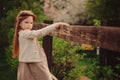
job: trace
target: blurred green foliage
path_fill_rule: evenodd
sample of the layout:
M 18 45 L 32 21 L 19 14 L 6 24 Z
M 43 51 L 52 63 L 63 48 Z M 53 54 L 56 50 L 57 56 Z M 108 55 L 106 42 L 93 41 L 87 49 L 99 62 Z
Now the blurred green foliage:
M 54 63 L 53 61 L 52 71 L 59 80 L 80 80 L 80 77 L 83 75 L 85 75 L 92 79 L 95 77 L 97 77 L 99 71 L 98 68 L 98 61 L 96 57 L 95 59 L 96 55 L 94 50 L 93 52 L 89 54 L 89 53 L 89 51 L 87 55 L 86 52 L 80 51 L 82 50 L 80 46 L 81 45 L 77 45 L 73 46 L 72 47 L 71 42 L 63 40 L 63 39 L 58 38 L 54 37 L 53 46 L 53 59 Z M 90 59 L 90 54 L 92 54 L 91 57 Z M 89 55 L 89 58 L 88 56 Z
M 92 15 L 91 23 L 92 21 L 93 23 L 93 25 L 98 26 L 103 25 L 104 26 L 120 26 L 119 22 L 120 24 L 120 9 L 119 11 L 120 5 L 120 0 L 113 0 L 115 1 L 111 0 L 87 0 L 86 7 L 87 12 Z M 100 21 L 100 25 L 99 24 Z
M 101 21 L 97 19 L 93 19 L 93 22 L 95 26 L 100 27 L 101 25 Z
M 88 12 L 93 14 L 95 19 L 105 20 L 103 19 L 112 20 L 120 20 L 120 9 L 119 11 L 120 5 L 120 0 L 113 0 L 115 1 L 111 0 L 88 0 L 86 5 L 87 7 Z

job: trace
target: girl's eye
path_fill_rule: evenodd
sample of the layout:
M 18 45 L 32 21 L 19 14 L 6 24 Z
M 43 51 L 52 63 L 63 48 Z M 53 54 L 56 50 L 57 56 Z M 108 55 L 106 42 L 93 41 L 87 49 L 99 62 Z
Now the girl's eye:
M 29 22 L 24 22 L 27 23 Z

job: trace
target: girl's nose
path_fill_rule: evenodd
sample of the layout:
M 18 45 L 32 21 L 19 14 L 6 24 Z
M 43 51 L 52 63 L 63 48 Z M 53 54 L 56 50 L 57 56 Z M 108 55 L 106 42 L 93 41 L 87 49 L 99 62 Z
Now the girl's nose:
M 32 26 L 32 24 L 29 24 L 29 26 Z

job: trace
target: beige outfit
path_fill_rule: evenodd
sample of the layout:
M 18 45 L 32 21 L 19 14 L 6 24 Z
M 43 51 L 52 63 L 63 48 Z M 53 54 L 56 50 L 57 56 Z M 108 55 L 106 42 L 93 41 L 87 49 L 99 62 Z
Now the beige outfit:
M 53 25 L 55 24 L 51 25 L 42 29 L 36 30 L 23 30 L 19 31 L 19 50 L 20 48 L 19 53 L 19 60 L 18 71 L 18 75 L 17 80 L 57 80 L 50 72 L 48 68 L 47 60 L 46 57 L 45 53 L 43 49 L 39 44 L 38 40 L 37 39 L 38 36 L 44 36 L 48 34 L 52 31 L 56 29 L 57 25 Z

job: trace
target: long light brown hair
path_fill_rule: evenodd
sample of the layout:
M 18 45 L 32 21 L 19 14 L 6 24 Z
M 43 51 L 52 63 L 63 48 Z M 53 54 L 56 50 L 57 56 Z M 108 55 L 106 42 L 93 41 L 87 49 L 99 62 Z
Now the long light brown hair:
M 18 33 L 20 30 L 21 29 L 20 24 L 22 21 L 30 16 L 34 17 L 33 18 L 33 21 L 37 20 L 36 19 L 36 17 L 32 11 L 26 10 L 22 10 L 24 11 L 20 11 L 17 16 L 16 19 L 15 30 L 13 42 L 13 52 L 12 56 L 13 58 L 17 58 L 19 54 L 19 38 L 18 40 L 19 36 Z

